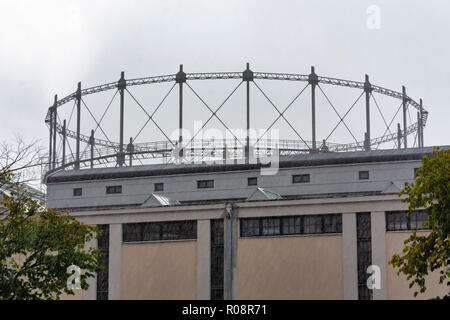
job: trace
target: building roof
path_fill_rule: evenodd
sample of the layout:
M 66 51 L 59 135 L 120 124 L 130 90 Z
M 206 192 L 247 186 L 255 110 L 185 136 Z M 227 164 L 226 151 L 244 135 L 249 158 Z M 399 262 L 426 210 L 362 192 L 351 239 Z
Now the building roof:
M 260 163 L 247 164 L 243 163 L 216 163 L 162 164 L 157 164 L 117 168 L 117 167 L 87 169 L 77 170 L 64 170 L 53 173 L 47 177 L 46 182 L 50 183 L 112 179 L 184 174 L 205 173 L 213 173 L 233 171 L 252 170 L 257 170 L 263 167 L 268 166 Z M 349 152 L 306 154 L 300 154 L 285 156 L 281 156 L 279 160 L 279 168 L 285 168 L 348 164 L 355 164 L 377 162 L 387 162 L 398 161 L 419 160 L 424 156 L 432 154 L 433 147 L 425 147 L 423 148 L 414 148 Z M 442 149 L 450 149 L 449 145 L 439 147 Z

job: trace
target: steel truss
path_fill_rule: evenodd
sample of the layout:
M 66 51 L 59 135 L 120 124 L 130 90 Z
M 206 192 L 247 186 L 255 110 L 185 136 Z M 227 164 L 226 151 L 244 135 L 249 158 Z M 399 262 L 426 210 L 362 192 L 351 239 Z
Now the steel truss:
M 45 121 L 49 125 L 50 137 L 49 172 L 66 168 L 93 167 L 98 164 L 107 165 L 114 162 L 118 165 L 132 165 L 133 160 L 138 161 L 155 158 L 168 159 L 182 140 L 182 136 L 178 141 L 171 141 L 154 120 L 153 116 L 177 83 L 180 87 L 180 130 L 182 126 L 182 89 L 184 84 L 196 95 L 211 113 L 209 120 L 215 117 L 227 128 L 216 113 L 242 83 L 247 81 L 247 99 L 249 99 L 249 83 L 253 82 L 257 88 L 277 111 L 279 115 L 271 125 L 272 127 L 278 119 L 283 118 L 301 140 L 285 140 L 273 141 L 260 138 L 250 143 L 248 136 L 245 146 L 237 138 L 233 141 L 194 140 L 195 136 L 183 148 L 185 159 L 192 162 L 223 159 L 225 151 L 233 159 L 247 158 L 252 155 L 258 157 L 271 152 L 275 142 L 281 155 L 285 155 L 310 152 L 339 152 L 368 150 L 372 147 L 378 148 L 380 144 L 393 141 L 399 149 L 402 140 L 407 147 L 406 136 L 416 133 L 419 146 L 423 146 L 423 129 L 427 123 L 428 112 L 422 107 L 422 101 L 418 102 L 406 95 L 406 91 L 399 92 L 371 84 L 366 75 L 366 82 L 361 82 L 321 76 L 316 75 L 313 67 L 309 75 L 297 74 L 254 72 L 250 70 L 247 63 L 247 70 L 240 72 L 183 73 L 182 66 L 177 74 L 130 79 L 125 79 L 123 72 L 120 81 L 82 89 L 79 82 L 78 90 L 59 100 L 55 97 L 55 102 L 48 110 Z M 168 140 L 135 144 L 132 140 L 126 147 L 123 142 L 123 135 L 121 131 L 121 142 L 110 141 L 101 127 L 101 121 L 115 97 L 120 91 L 122 111 L 123 109 L 123 95 L 127 92 L 145 113 L 149 118 L 144 126 L 151 120 Z M 338 116 L 340 120 L 328 137 L 317 148 L 315 138 L 315 120 L 313 120 L 313 141 L 305 141 L 284 116 L 283 114 L 308 86 L 312 87 L 313 97 L 312 105 L 314 114 L 314 87 L 318 87 Z M 387 128 L 383 137 L 370 138 L 370 119 L 368 119 L 366 140 L 358 141 L 345 123 L 344 119 L 361 97 L 366 92 L 366 107 L 369 108 L 369 99 L 373 98 Z M 242 81 L 216 110 L 212 110 L 187 82 L 195 80 L 224 80 L 233 79 Z M 307 82 L 306 86 L 288 106 L 281 112 L 254 80 L 298 81 Z M 81 107 L 85 106 L 98 126 L 89 136 L 81 133 L 78 125 L 77 131 L 70 130 L 58 120 L 57 109 L 73 100 L 78 108 L 78 122 Z M 128 87 L 147 85 L 167 82 L 174 82 L 173 86 L 152 114 L 148 114 L 137 99 L 128 91 Z M 364 90 L 343 117 L 339 114 L 321 87 L 322 84 Z M 82 97 L 110 90 L 117 90 L 101 119 L 97 121 L 84 101 Z M 374 97 L 373 92 L 400 100 L 402 104 L 388 125 Z M 354 138 L 355 142 L 342 144 L 330 143 L 326 141 L 342 122 Z M 391 133 L 392 122 L 403 105 L 404 128 Z M 67 137 L 77 140 L 77 158 L 73 154 L 67 155 L 65 151 L 66 144 L 71 147 L 66 141 Z M 417 122 L 406 125 L 406 111 L 409 111 L 409 105 L 418 110 Z M 63 156 L 56 159 L 56 132 L 62 137 Z M 98 127 L 102 131 L 106 140 L 93 136 Z M 79 151 L 79 142 L 86 143 L 85 151 Z M 249 100 L 247 100 L 247 112 L 249 112 Z M 130 161 L 125 164 L 125 157 Z

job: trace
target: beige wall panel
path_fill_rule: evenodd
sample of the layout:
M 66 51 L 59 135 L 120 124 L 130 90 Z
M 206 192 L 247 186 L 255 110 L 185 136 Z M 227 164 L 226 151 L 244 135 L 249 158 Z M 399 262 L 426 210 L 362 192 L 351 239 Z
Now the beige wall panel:
M 342 247 L 342 236 L 338 235 L 329 236 L 299 236 L 260 238 L 240 238 L 238 242 L 237 257 L 236 288 L 236 299 L 344 299 L 343 278 Z
M 419 287 L 415 286 L 411 290 L 408 286 L 409 282 L 403 274 L 397 275 L 396 269 L 393 269 L 392 265 L 388 264 L 386 269 L 387 277 L 387 299 L 414 299 L 414 292 Z M 404 241 L 412 234 L 409 232 L 388 232 L 386 235 L 386 261 L 389 261 L 394 253 L 401 254 L 404 246 Z M 427 291 L 423 294 L 419 293 L 416 299 L 427 299 L 434 298 L 438 296 L 442 296 L 448 293 L 448 288 L 445 284 L 439 285 L 439 272 L 435 272 L 426 278 Z
M 74 290 L 75 295 L 62 294 L 60 297 L 60 300 L 84 300 L 84 291 L 80 289 L 78 290 Z
M 197 295 L 197 245 L 196 241 L 173 241 L 171 242 L 135 243 L 127 243 L 122 245 L 121 299 L 196 299 Z

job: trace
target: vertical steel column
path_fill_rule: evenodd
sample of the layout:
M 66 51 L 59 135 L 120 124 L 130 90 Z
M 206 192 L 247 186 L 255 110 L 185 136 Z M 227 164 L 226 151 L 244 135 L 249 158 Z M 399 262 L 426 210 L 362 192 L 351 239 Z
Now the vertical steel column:
M 77 123 L 76 144 L 76 154 L 75 169 L 79 169 L 80 167 L 80 132 L 81 112 L 81 82 L 78 82 L 78 84 L 76 94 L 77 115 Z
M 132 158 L 134 150 L 133 142 L 133 138 L 131 137 L 130 136 L 130 141 L 128 145 L 127 146 L 127 151 L 129 154 L 129 165 L 131 168 L 132 164 Z
M 228 153 L 227 148 L 226 140 L 224 138 L 223 143 L 223 149 L 222 153 L 223 163 L 226 164 L 227 162 L 227 151 Z
M 56 128 L 57 122 L 57 95 L 55 95 L 54 99 L 53 114 L 54 112 L 53 123 L 53 151 L 52 162 L 53 160 L 52 168 L 55 169 L 56 167 L 56 140 L 57 132 Z
M 370 129 L 370 96 L 373 89 L 370 82 L 369 81 L 369 77 L 366 73 L 365 78 L 364 89 L 366 100 L 366 125 L 365 146 L 365 151 L 370 151 L 371 148 L 370 143 L 371 138 Z
M 179 138 L 178 143 L 180 148 L 179 155 L 181 157 L 183 157 L 184 151 L 183 153 L 182 143 L 183 139 L 182 135 L 183 125 L 183 85 L 186 81 L 186 75 L 183 70 L 183 66 L 181 63 L 179 70 L 179 71 L 176 75 L 175 81 L 179 84 Z
M 246 70 L 244 70 L 243 75 L 243 81 L 247 81 L 246 88 L 246 133 L 245 156 L 245 160 L 247 164 L 249 163 L 250 155 L 250 136 L 249 138 L 250 130 L 250 81 L 253 81 L 254 77 L 253 75 L 253 71 L 251 71 L 249 67 L 249 63 L 247 63 L 246 66 Z
M 417 111 L 417 127 L 418 125 L 417 130 L 417 145 L 420 149 L 421 145 L 421 124 L 420 113 L 421 112 Z
M 316 127 L 315 106 L 315 90 L 316 86 L 319 82 L 318 77 L 315 73 L 315 69 L 314 66 L 311 66 L 311 72 L 309 76 L 308 81 L 311 86 L 311 101 L 312 121 L 312 148 L 311 152 L 316 152 Z
M 400 123 L 397 123 L 397 148 L 400 149 L 401 149 L 402 135 L 402 133 Z
M 64 119 L 63 124 L 63 134 L 62 151 L 62 166 L 66 165 L 65 164 L 66 150 L 66 119 Z
M 91 134 L 89 139 L 90 149 L 90 168 L 92 168 L 94 167 L 93 163 L 94 153 L 94 146 L 95 142 L 94 137 L 94 130 L 91 130 Z
M 48 167 L 50 171 L 52 168 L 52 153 L 53 153 L 52 149 L 53 131 L 53 107 L 50 107 L 49 110 L 50 117 L 49 126 L 49 148 L 48 163 Z
M 404 148 L 407 148 L 407 107 L 408 99 L 407 99 L 405 86 L 402 86 L 402 92 L 403 110 L 403 134 Z
M 122 70 L 120 79 L 118 82 L 118 87 L 120 94 L 120 138 L 119 151 L 118 160 L 117 162 L 120 167 L 122 167 L 124 163 L 123 137 L 124 133 L 124 91 L 126 87 L 126 81 L 124 77 L 124 73 Z
M 420 111 L 419 109 L 420 115 L 420 143 L 421 143 L 420 147 L 424 147 L 424 132 L 423 115 L 423 102 L 421 98 L 420 100 Z

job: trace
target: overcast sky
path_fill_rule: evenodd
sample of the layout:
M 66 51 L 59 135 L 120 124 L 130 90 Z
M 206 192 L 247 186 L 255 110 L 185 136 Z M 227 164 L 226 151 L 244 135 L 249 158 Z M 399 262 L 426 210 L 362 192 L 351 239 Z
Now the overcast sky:
M 186 72 L 241 71 L 249 61 L 254 71 L 297 73 L 309 74 L 310 66 L 314 65 L 319 75 L 362 81 L 366 72 L 374 84 L 400 91 L 402 84 L 406 86 L 408 95 L 415 99 L 422 98 L 429 115 L 425 136 L 425 145 L 450 145 L 450 108 L 447 100 L 450 87 L 450 43 L 447 38 L 450 31 L 450 2 L 442 0 L 413 1 L 409 0 L 370 1 L 358 0 L 334 1 L 267 0 L 185 1 L 157 0 L 95 1 L 45 1 L 0 0 L 0 140 L 11 139 L 14 134 L 22 134 L 26 139 L 41 138 L 47 145 L 48 131 L 44 123 L 45 115 L 55 93 L 62 97 L 74 91 L 79 80 L 86 87 L 118 80 L 121 71 L 125 71 L 127 78 L 132 78 L 175 73 L 182 62 Z M 271 96 L 283 108 L 305 84 L 288 84 L 290 90 L 261 82 L 261 86 L 269 90 Z M 253 100 L 253 125 L 266 126 L 277 112 L 260 97 Z M 208 95 L 212 105 L 217 105 L 237 82 L 207 86 L 197 82 L 194 87 Z M 294 122 L 308 114 L 309 101 L 306 97 L 289 115 L 306 139 L 310 138 L 309 122 Z M 345 88 L 334 91 L 331 87 L 328 92 L 340 106 L 343 114 L 348 106 L 358 97 L 359 93 Z M 135 134 L 131 129 L 135 129 L 147 118 L 137 108 L 127 111 L 126 138 Z M 187 121 L 207 118 L 210 112 L 200 105 L 194 106 L 193 100 L 185 105 Z M 380 29 L 368 29 L 366 9 L 371 5 L 377 5 L 381 11 Z M 323 99 L 319 101 L 320 123 L 332 126 L 338 119 Z M 363 140 L 364 119 L 362 99 L 360 113 L 354 112 L 349 128 L 362 129 L 357 134 L 358 140 Z M 177 127 L 176 113 L 161 110 L 159 116 L 164 128 Z M 245 99 L 230 101 L 232 110 L 242 110 L 242 116 L 234 112 L 227 116 L 231 122 L 234 118 L 244 119 Z M 372 110 L 374 121 L 372 137 L 383 134 L 384 127 L 380 119 L 376 120 L 376 111 Z M 97 107 L 95 99 L 90 102 L 95 114 L 100 115 L 111 97 L 112 91 Z M 331 140 L 335 142 L 353 142 L 343 127 Z M 105 119 L 105 125 L 117 130 L 117 103 L 114 114 Z M 154 100 L 148 104 L 150 112 L 166 90 L 167 86 L 151 96 Z M 388 107 L 386 118 L 390 118 L 398 106 L 398 101 L 391 103 L 386 100 Z M 142 141 L 163 140 L 149 133 L 142 137 Z M 175 92 L 169 104 L 176 109 L 177 97 Z M 318 139 L 324 139 L 326 128 L 321 129 Z M 284 137 L 295 138 L 290 131 Z M 143 99 L 149 90 L 139 96 Z M 111 133 L 115 140 L 118 134 Z

